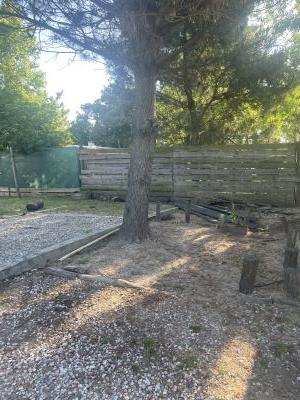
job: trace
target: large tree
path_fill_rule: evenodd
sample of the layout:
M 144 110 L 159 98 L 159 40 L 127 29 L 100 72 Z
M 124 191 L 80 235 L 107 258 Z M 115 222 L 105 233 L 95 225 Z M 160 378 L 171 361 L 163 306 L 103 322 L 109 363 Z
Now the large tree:
M 54 98 L 48 98 L 45 88 L 44 76 L 37 66 L 38 51 L 34 38 L 23 28 L 21 19 L 9 17 L 0 19 L 0 104 L 0 150 L 4 150 L 9 146 L 13 147 L 15 151 L 26 152 L 31 152 L 42 147 L 57 146 L 70 143 L 71 138 L 66 113 L 58 96 Z
M 245 23 L 245 17 L 259 0 L 145 0 L 73 0 L 61 2 L 54 0 L 5 0 L 6 15 L 15 15 L 23 18 L 31 26 L 51 32 L 53 40 L 62 42 L 76 51 L 102 57 L 117 65 L 125 65 L 133 72 L 136 92 L 135 107 L 134 130 L 135 135 L 132 147 L 128 181 L 128 190 L 122 230 L 128 240 L 142 240 L 149 235 L 148 216 L 148 204 L 151 179 L 152 156 L 157 128 L 155 120 L 155 94 L 158 77 L 167 70 L 173 61 L 181 55 L 183 50 L 188 51 L 198 47 L 202 42 L 205 30 L 213 25 L 224 26 L 229 22 L 237 27 Z M 181 41 L 186 24 L 189 26 L 189 34 L 185 41 Z
M 299 55 L 296 35 L 291 34 L 296 28 L 293 9 L 280 10 L 280 14 L 266 10 L 264 18 L 259 21 L 254 12 L 251 24 L 246 24 L 237 32 L 233 31 L 232 25 L 228 24 L 225 28 L 213 27 L 205 34 L 205 38 L 200 47 L 189 52 L 183 51 L 182 56 L 173 62 L 168 72 L 161 81 L 160 90 L 158 94 L 158 113 L 162 135 L 167 141 L 183 142 L 187 144 L 201 144 L 226 142 L 228 135 L 224 130 L 227 120 L 247 107 L 258 108 L 263 108 L 265 112 L 270 108 L 274 108 L 275 104 L 280 103 L 286 93 L 299 83 Z M 287 30 L 290 34 L 282 42 L 282 36 Z M 186 40 L 188 26 L 182 40 Z

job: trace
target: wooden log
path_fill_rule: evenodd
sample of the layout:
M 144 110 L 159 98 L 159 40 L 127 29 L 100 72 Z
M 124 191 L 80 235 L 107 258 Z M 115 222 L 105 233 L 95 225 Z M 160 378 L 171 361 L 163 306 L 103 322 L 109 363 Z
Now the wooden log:
M 185 219 L 186 223 L 190 223 L 191 206 L 191 199 L 188 199 L 187 202 L 185 212 Z
M 50 268 L 45 269 L 45 272 L 50 275 L 56 276 L 69 279 L 81 279 L 96 283 L 113 286 L 127 288 L 145 290 L 152 290 L 150 289 L 135 284 L 126 280 L 115 278 L 111 278 L 106 276 L 100 275 L 92 275 L 77 273 L 78 272 L 67 271 L 63 269 L 52 267 L 48 267 Z
M 255 285 L 255 281 L 257 272 L 258 264 L 259 264 L 258 259 L 255 254 L 249 254 L 244 257 L 243 261 L 243 265 L 240 282 L 239 283 L 239 291 L 242 293 L 246 294 L 250 294 L 253 292 Z
M 37 200 L 39 201 L 28 203 L 27 203 L 26 207 L 27 211 L 32 212 L 37 211 L 43 209 L 44 205 L 44 202 L 41 200 Z

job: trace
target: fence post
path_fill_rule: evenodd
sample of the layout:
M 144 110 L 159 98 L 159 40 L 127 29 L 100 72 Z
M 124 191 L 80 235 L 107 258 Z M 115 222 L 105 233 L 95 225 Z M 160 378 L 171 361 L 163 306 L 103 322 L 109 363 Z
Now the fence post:
M 191 199 L 187 200 L 187 203 L 185 213 L 185 219 L 186 223 L 190 223 L 190 219 L 191 207 Z
M 295 146 L 295 168 L 296 178 L 297 180 L 294 187 L 294 203 L 296 207 L 299 207 L 300 205 L 300 143 L 296 141 Z
M 288 295 L 293 298 L 298 298 L 300 291 L 300 270 L 298 265 L 300 236 L 300 225 L 298 220 L 288 223 L 288 235 L 283 266 L 285 287 Z
M 156 220 L 158 223 L 161 219 L 160 207 L 160 203 L 161 202 L 157 201 L 156 206 Z
M 13 175 L 18 199 L 19 197 L 20 199 L 21 195 L 19 188 L 17 177 L 17 173 L 15 161 L 14 155 L 12 147 L 10 147 L 10 152 Z

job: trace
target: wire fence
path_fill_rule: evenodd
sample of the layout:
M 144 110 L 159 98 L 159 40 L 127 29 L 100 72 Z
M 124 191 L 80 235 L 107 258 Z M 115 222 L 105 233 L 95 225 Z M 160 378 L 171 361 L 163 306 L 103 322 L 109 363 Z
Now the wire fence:
M 15 154 L 15 158 L 18 182 L 20 188 L 46 189 L 59 188 L 80 188 L 79 169 L 79 149 L 76 147 L 66 147 L 64 148 L 54 148 L 41 151 L 26 155 L 22 154 Z M 14 188 L 15 185 L 13 175 L 10 153 L 0 153 L 0 187 Z

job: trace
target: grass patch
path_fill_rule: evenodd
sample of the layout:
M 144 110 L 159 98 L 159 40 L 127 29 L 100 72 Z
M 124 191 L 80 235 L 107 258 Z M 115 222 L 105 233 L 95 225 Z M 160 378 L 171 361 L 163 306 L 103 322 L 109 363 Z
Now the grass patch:
M 266 369 L 268 368 L 268 364 L 269 364 L 266 358 L 263 358 L 259 359 L 259 364 L 261 368 L 265 370 Z
M 10 215 L 21 214 L 26 211 L 26 204 L 30 201 L 41 199 L 44 201 L 44 209 L 63 207 L 56 210 L 56 212 L 72 212 L 95 213 L 104 213 L 110 215 L 121 215 L 124 205 L 124 203 L 94 200 L 74 199 L 70 197 L 54 196 L 48 196 L 43 195 L 35 197 L 22 197 L 21 199 L 17 198 L 0 198 L 0 215 Z
M 140 372 L 141 370 L 140 366 L 136 364 L 134 364 L 131 366 L 132 372 L 136 374 Z
M 184 354 L 181 361 L 181 364 L 184 369 L 191 369 L 196 367 L 197 365 L 197 356 L 190 352 L 188 352 Z
M 194 333 L 198 333 L 202 331 L 203 329 L 203 327 L 199 325 L 193 325 L 188 328 Z
M 220 363 L 217 368 L 218 369 L 218 373 L 223 376 L 228 374 L 230 370 L 230 366 L 223 362 L 220 362 Z
M 103 336 L 101 339 L 101 344 L 105 345 L 107 344 L 111 344 L 113 341 L 113 337 L 111 336 Z
M 287 353 L 289 353 L 293 352 L 294 348 L 295 347 L 291 344 L 279 341 L 272 345 L 272 348 L 276 357 L 281 357 Z
M 159 343 L 157 339 L 153 338 L 147 338 L 143 340 L 144 350 L 144 354 L 147 359 L 149 359 L 158 355 L 158 349 Z

